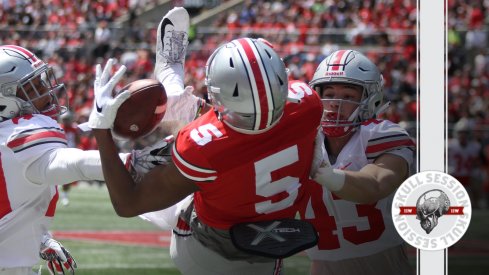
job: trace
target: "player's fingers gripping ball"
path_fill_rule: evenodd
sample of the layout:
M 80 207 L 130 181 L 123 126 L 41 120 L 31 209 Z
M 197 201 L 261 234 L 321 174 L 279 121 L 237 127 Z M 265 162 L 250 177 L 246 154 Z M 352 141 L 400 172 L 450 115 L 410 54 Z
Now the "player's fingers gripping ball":
M 130 83 L 120 90 L 129 92 L 129 98 L 123 102 L 117 111 L 114 123 L 113 132 L 117 137 L 128 139 L 136 139 L 152 132 L 158 125 L 162 119 L 166 111 L 167 95 L 161 83 L 153 79 L 141 79 Z
M 95 96 L 94 105 L 88 121 L 88 127 L 94 129 L 107 129 L 112 128 L 117 111 L 123 102 L 129 98 L 130 93 L 126 91 L 121 92 L 115 97 L 113 97 L 113 91 L 118 82 L 120 81 L 126 70 L 126 66 L 121 66 L 111 78 L 113 59 L 109 59 L 102 72 L 100 63 L 96 65 L 96 75 L 94 83 L 94 94 Z

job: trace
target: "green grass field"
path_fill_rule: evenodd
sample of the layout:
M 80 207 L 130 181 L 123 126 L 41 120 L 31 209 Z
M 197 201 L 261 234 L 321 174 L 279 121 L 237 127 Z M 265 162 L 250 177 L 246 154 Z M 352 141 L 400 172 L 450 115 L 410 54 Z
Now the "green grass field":
M 77 262 L 78 266 L 75 274 L 106 274 L 110 275 L 139 274 L 180 274 L 169 257 L 169 248 L 149 247 L 134 245 L 122 245 L 88 241 L 75 241 L 58 239 L 70 251 Z M 51 230 L 55 231 L 104 230 L 117 230 L 158 231 L 157 227 L 139 218 L 122 218 L 117 216 L 112 207 L 105 187 L 83 185 L 72 188 L 69 194 L 70 204 L 66 207 L 58 203 L 56 214 Z M 308 274 L 309 259 L 304 255 L 296 255 L 286 262 L 287 274 Z M 42 274 L 49 274 L 42 260 L 36 267 L 36 271 L 42 263 Z
M 59 239 L 69 249 L 78 263 L 77 274 L 106 274 L 110 275 L 139 274 L 180 274 L 171 261 L 168 248 L 152 247 L 133 245 L 122 245 L 89 241 L 75 241 Z M 81 185 L 73 188 L 70 192 L 70 204 L 66 207 L 58 204 L 55 220 L 51 230 L 56 231 L 101 230 L 115 230 L 159 231 L 157 227 L 138 218 L 121 218 L 116 215 L 110 203 L 107 191 L 105 187 Z M 485 211 L 475 211 L 468 231 L 463 237 L 461 242 L 456 244 L 454 249 L 449 250 L 448 270 L 450 275 L 459 274 L 486 274 L 489 269 L 489 213 Z M 309 260 L 304 254 L 299 254 L 285 260 L 285 274 L 289 275 L 302 274 L 308 274 Z M 414 267 L 416 261 L 414 249 L 410 249 L 410 259 Z M 49 274 L 43 262 L 39 262 L 35 269 L 36 271 L 42 263 L 42 274 Z

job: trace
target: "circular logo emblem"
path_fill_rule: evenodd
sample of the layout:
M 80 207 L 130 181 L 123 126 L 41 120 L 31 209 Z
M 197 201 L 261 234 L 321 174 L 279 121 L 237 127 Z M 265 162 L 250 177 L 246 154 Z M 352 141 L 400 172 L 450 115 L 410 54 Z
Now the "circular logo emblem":
M 403 182 L 396 192 L 393 200 L 392 209 L 392 216 L 396 229 L 401 237 L 409 244 L 419 249 L 426 250 L 439 250 L 449 247 L 458 241 L 464 234 L 468 228 L 470 222 L 472 210 L 469 196 L 462 184 L 449 174 L 436 171 L 423 171 L 412 176 Z

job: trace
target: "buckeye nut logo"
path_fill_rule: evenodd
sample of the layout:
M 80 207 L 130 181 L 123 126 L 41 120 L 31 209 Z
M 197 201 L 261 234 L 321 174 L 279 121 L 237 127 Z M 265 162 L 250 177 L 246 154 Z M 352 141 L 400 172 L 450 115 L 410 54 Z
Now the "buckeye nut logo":
M 461 183 L 452 176 L 448 174 L 437 171 L 423 171 L 412 176 L 405 180 L 397 190 L 394 197 L 392 205 L 392 216 L 395 227 L 400 236 L 409 244 L 419 249 L 426 250 L 438 250 L 447 248 L 456 243 L 464 234 L 467 230 L 470 222 L 472 211 L 469 195 Z

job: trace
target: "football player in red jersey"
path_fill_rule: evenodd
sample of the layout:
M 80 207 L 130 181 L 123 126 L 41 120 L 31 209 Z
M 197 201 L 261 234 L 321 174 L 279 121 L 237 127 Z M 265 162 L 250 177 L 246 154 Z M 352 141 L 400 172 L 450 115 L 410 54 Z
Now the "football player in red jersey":
M 396 189 L 410 174 L 414 156 L 414 143 L 405 130 L 395 123 L 377 118 L 387 105 L 383 105 L 383 78 L 377 66 L 361 53 L 351 50 L 339 50 L 326 57 L 320 64 L 310 84 L 322 98 L 324 113 L 322 119 L 322 140 L 316 144 L 323 144 L 323 163 L 313 179 L 322 185 L 308 185 L 307 193 L 310 197 L 301 212 L 302 218 L 313 223 L 320 236 L 318 245 L 308 250 L 307 254 L 312 260 L 311 274 L 411 274 L 410 268 L 401 237 L 396 233 L 391 216 L 391 203 Z
M 322 113 L 321 103 L 317 94 L 304 83 L 295 85 L 296 99 L 291 102 L 286 102 L 289 88 L 285 65 L 271 46 L 264 41 L 241 37 L 218 48 L 209 58 L 206 68 L 206 83 L 213 108 L 180 130 L 172 150 L 173 163 L 150 170 L 138 184 L 134 182 L 117 156 L 117 149 L 109 129 L 115 115 L 102 116 L 93 109 L 89 122 L 99 146 L 105 178 L 114 208 L 120 216 L 129 217 L 169 207 L 193 192 L 194 198 L 184 210 L 174 231 L 170 255 L 183 274 L 228 274 L 232 272 L 251 274 L 274 274 L 280 272 L 281 261 L 250 254 L 237 249 L 231 242 L 229 230 L 236 223 L 265 221 L 286 218 L 294 218 L 304 194 L 304 185 L 311 184 L 309 176 L 314 149 L 314 143 Z M 118 96 L 114 99 L 109 91 L 95 88 L 96 100 L 106 113 L 116 113 Z

